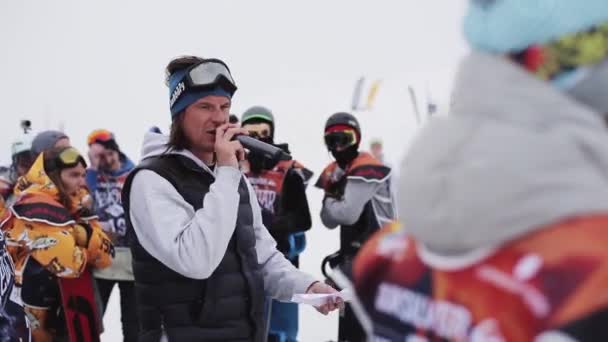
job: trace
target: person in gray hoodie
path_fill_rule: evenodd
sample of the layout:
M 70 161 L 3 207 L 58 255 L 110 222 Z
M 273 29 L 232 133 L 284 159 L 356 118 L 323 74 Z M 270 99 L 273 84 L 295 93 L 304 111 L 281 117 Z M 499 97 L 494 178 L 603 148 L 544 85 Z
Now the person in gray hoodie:
M 173 122 L 169 137 L 150 132 L 145 137 L 141 163 L 131 172 L 124 186 L 122 197 L 128 226 L 134 232 L 131 245 L 138 316 L 140 324 L 139 341 L 159 341 L 163 334 L 171 341 L 264 341 L 266 337 L 263 302 L 266 295 L 287 302 L 297 293 L 316 293 L 335 294 L 336 290 L 298 270 L 276 249 L 276 244 L 262 223 L 261 211 L 254 190 L 238 168 L 245 155 L 243 147 L 232 137 L 248 132 L 235 124 L 228 123 L 231 102 L 236 86 L 227 66 L 221 60 L 187 56 L 172 60 L 167 67 L 167 81 L 170 91 L 170 108 Z M 325 314 L 341 306 L 340 301 L 331 296 L 318 310 Z
M 398 198 L 401 225 L 391 225 L 375 236 L 363 247 L 355 262 L 355 284 L 370 335 L 376 340 L 393 341 L 434 338 L 450 341 L 608 341 L 608 300 L 605 294 L 608 284 L 608 134 L 605 121 L 608 110 L 608 7 L 605 0 L 568 1 L 554 0 L 511 0 L 471 1 L 465 21 L 465 33 L 474 50 L 462 61 L 455 82 L 450 113 L 447 117 L 435 117 L 421 130 L 402 162 Z

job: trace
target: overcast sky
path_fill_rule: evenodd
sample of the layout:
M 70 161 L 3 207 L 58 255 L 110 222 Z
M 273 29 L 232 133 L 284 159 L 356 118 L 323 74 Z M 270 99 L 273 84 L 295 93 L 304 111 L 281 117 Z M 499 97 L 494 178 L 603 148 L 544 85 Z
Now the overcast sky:
M 382 137 L 389 162 L 396 164 L 417 128 L 407 94 L 407 86 L 412 83 L 424 98 L 427 87 L 442 105 L 446 104 L 452 78 L 459 59 L 467 50 L 461 36 L 460 21 L 465 8 L 463 0 L 341 1 L 116 1 L 16 1 L 0 0 L 0 113 L 0 162 L 7 163 L 10 157 L 9 143 L 18 136 L 19 119 L 30 118 L 36 130 L 63 127 L 75 146 L 85 153 L 85 136 L 95 128 L 107 128 L 115 132 L 120 147 L 137 162 L 143 133 L 154 124 L 165 130 L 169 126 L 168 91 L 163 82 L 165 66 L 172 56 L 187 54 L 221 58 L 229 64 L 239 88 L 233 100 L 233 112 L 240 114 L 251 105 L 265 105 L 273 110 L 277 119 L 277 140 L 289 142 L 295 157 L 318 174 L 329 159 L 321 141 L 324 121 L 331 113 L 349 109 L 355 81 L 360 77 L 383 80 L 373 110 L 356 113 L 362 124 L 364 145 L 373 137 Z M 316 224 L 309 236 L 309 249 L 303 257 L 303 268 L 320 276 L 318 266 L 322 257 L 337 248 L 337 232 L 330 232 L 321 227 L 318 216 L 321 192 L 312 188 L 308 193 Z M 303 341 L 319 341 L 334 334 L 333 327 L 313 333 L 310 327 L 321 322 L 321 317 L 306 313 Z

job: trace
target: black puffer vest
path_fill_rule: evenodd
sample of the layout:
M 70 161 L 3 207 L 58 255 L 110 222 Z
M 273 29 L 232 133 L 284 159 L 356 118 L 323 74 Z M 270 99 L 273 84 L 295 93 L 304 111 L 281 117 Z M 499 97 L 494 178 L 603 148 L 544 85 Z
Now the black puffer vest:
M 202 280 L 188 278 L 170 269 L 152 256 L 141 246 L 134 232 L 129 214 L 125 215 L 131 236 L 131 245 L 137 306 L 140 326 L 140 341 L 159 341 L 163 330 L 167 334 L 169 341 L 264 341 L 263 305 L 264 291 L 261 266 L 257 263 L 256 243 L 253 225 L 253 217 L 247 185 L 242 178 L 239 188 L 240 198 L 236 228 L 223 259 L 209 278 Z M 130 213 L 129 195 L 133 178 L 142 169 L 151 170 L 170 182 L 189 204 L 196 210 L 202 208 L 204 197 L 215 178 L 186 157 L 177 155 L 164 155 L 146 159 L 131 172 L 123 189 L 122 197 L 125 213 Z

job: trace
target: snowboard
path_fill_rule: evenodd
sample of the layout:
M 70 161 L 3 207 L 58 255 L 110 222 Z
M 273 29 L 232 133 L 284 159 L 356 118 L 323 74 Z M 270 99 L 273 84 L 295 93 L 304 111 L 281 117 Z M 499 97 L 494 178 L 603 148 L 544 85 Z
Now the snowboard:
M 70 342 L 100 342 L 100 326 L 98 321 L 98 317 L 94 289 L 94 280 L 90 269 L 86 268 L 79 278 L 58 278 L 59 285 L 69 341 Z

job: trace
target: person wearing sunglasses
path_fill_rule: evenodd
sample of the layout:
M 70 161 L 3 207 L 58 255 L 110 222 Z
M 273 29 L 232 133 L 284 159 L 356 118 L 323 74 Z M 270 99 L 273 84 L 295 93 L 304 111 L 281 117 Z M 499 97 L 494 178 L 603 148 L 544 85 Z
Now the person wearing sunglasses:
M 50 341 L 67 336 L 58 284 L 56 277 L 78 278 L 86 267 L 103 268 L 110 265 L 113 252 L 112 243 L 102 230 L 92 210 L 92 200 L 86 188 L 85 177 L 86 162 L 77 150 L 71 147 L 60 147 L 40 154 L 26 175 L 20 178 L 15 188 L 18 199 L 2 219 L 0 228 L 5 231 L 10 253 L 14 260 L 16 271 L 16 285 L 20 287 L 21 299 L 29 319 L 34 341 Z
M 98 216 L 102 229 L 111 238 L 115 248 L 115 254 L 110 267 L 93 271 L 102 304 L 102 311 L 105 316 L 105 310 L 112 291 L 116 284 L 120 291 L 120 301 L 123 341 L 137 341 L 138 327 L 131 254 L 128 241 L 127 227 L 121 200 L 121 194 L 124 183 L 129 173 L 135 167 L 130 159 L 121 151 L 113 133 L 104 129 L 97 129 L 90 133 L 86 140 L 89 147 L 89 158 L 91 165 L 87 170 L 86 179 L 88 187 L 94 199 L 95 211 Z
M 263 223 L 277 243 L 277 248 L 295 267 L 299 267 L 299 255 L 304 249 L 306 245 L 305 231 L 309 230 L 312 224 L 306 192 L 306 187 L 313 173 L 295 160 L 285 161 L 273 160 L 259 153 L 249 150 L 244 171 L 257 196 L 261 209 Z M 269 342 L 276 341 L 292 342 L 297 340 L 298 328 L 298 305 L 294 303 L 286 303 L 275 300 L 271 302 L 270 317 Z M 274 140 L 275 132 L 275 117 L 269 109 L 261 106 L 255 106 L 246 110 L 241 117 L 242 127 L 248 131 L 250 136 L 263 142 L 277 146 L 289 153 L 288 144 L 275 144 Z
M 129 175 L 123 189 L 122 200 L 128 227 L 133 232 L 132 253 L 141 341 L 159 341 L 163 335 L 170 341 L 262 341 L 266 339 L 265 329 L 264 300 L 267 296 L 288 302 L 295 293 L 336 293 L 335 289 L 296 269 L 276 248 L 276 244 L 263 224 L 259 204 L 254 190 L 238 168 L 246 155 L 241 143 L 233 139 L 236 134 L 248 134 L 247 130 L 228 122 L 232 98 L 237 88 L 227 65 L 221 60 L 186 56 L 173 59 L 166 68 L 172 124 L 169 137 L 149 131 L 144 138 L 142 161 Z M 340 307 L 340 301 L 331 295 L 326 303 L 317 309 L 325 314 Z
M 326 147 L 335 160 L 324 169 L 315 185 L 324 190 L 325 194 L 322 204 L 321 217 L 323 224 L 330 229 L 340 226 L 340 250 L 326 258 L 322 265 L 323 272 L 327 277 L 331 277 L 325 269 L 326 264 L 349 277 L 351 276 L 352 261 L 361 246 L 373 232 L 396 218 L 391 183 L 391 169 L 368 153 L 359 151 L 361 140 L 361 128 L 356 118 L 348 113 L 340 112 L 330 116 L 325 124 L 324 139 Z M 355 316 L 351 306 L 347 305 L 340 319 L 339 341 L 365 341 L 364 331 Z
M 608 109 L 608 3 L 604 0 L 569 1 L 549 0 L 470 0 L 464 23 L 465 35 L 473 50 L 460 64 L 454 86 L 449 116 L 431 118 L 410 146 L 402 163 L 398 196 L 400 224 L 392 224 L 370 240 L 362 249 L 355 263 L 355 281 L 356 291 L 371 323 L 370 340 L 398 341 L 423 340 L 463 341 L 608 341 L 608 189 L 608 132 L 605 121 Z

